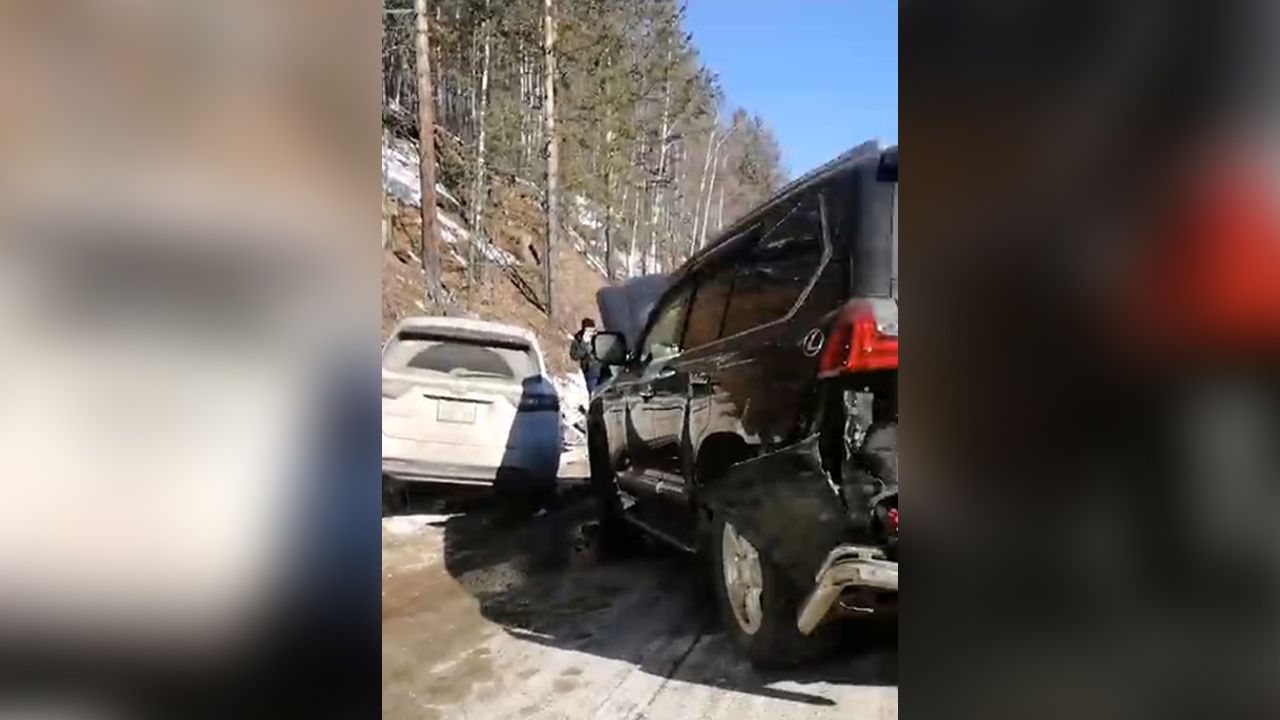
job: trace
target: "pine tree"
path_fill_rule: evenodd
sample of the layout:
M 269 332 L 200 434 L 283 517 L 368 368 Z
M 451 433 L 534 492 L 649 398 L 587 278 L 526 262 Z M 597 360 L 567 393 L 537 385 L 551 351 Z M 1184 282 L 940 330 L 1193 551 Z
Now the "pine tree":
M 384 0 L 383 92 L 385 125 L 395 136 L 418 137 L 428 112 L 435 126 L 435 177 L 464 203 L 463 215 L 476 239 L 467 251 L 472 283 L 481 261 L 475 245 L 486 241 L 487 206 L 492 190 L 500 184 L 542 178 L 547 215 L 547 249 L 559 240 L 579 243 L 600 260 L 612 279 L 643 270 L 668 271 L 777 189 L 785 178 L 777 142 L 763 121 L 744 110 L 727 113 L 715 77 L 699 60 L 694 39 L 684 31 L 683 7 L 675 0 L 561 0 L 554 4 L 554 62 L 547 62 L 547 0 L 430 0 L 425 94 L 418 88 L 415 1 Z M 598 228 L 584 225 L 587 214 L 599 218 Z

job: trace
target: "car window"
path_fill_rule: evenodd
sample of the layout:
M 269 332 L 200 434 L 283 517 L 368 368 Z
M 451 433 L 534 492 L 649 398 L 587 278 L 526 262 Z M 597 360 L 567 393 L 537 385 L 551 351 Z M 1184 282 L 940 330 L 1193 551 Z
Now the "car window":
M 700 347 L 714 341 L 719 338 L 722 325 L 735 274 L 735 266 L 730 262 L 721 262 L 702 271 L 697 279 L 684 335 L 683 346 L 686 350 Z
M 539 363 L 532 347 L 519 341 L 492 340 L 452 337 L 446 335 L 409 332 L 398 335 L 388 346 L 383 359 L 383 366 L 390 370 L 469 377 L 488 377 L 521 380 L 540 375 Z
M 759 228 L 760 236 L 743 261 L 739 262 L 722 334 L 727 337 L 779 319 L 789 312 L 811 281 L 822 260 L 823 248 L 820 204 L 816 195 L 808 195 L 765 215 Z
M 690 293 L 686 288 L 669 297 L 655 312 L 654 320 L 641 346 L 640 357 L 646 361 L 659 360 L 681 353 L 681 337 Z
M 834 262 L 837 255 L 833 254 L 833 260 L 823 266 L 808 295 L 805 302 L 815 316 L 820 316 L 844 304 L 850 296 L 850 275 L 847 262 Z M 829 213 L 831 205 L 824 193 L 825 210 Z M 833 247 L 834 254 L 842 252 Z

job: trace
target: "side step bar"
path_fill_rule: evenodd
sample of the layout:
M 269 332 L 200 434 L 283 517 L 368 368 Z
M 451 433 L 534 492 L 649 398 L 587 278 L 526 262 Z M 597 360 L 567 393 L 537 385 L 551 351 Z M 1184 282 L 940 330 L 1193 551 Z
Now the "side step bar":
M 630 513 L 624 512 L 623 519 L 627 522 L 635 526 L 668 544 L 684 552 L 691 554 L 697 554 L 697 548 L 686 543 L 680 540 L 674 536 L 636 517 Z
M 802 634 L 809 635 L 823 620 L 836 600 L 847 587 L 862 587 L 893 592 L 898 592 L 898 563 L 886 560 L 882 550 L 871 546 L 840 545 L 830 552 L 816 575 L 816 585 L 802 604 L 797 617 L 797 626 Z

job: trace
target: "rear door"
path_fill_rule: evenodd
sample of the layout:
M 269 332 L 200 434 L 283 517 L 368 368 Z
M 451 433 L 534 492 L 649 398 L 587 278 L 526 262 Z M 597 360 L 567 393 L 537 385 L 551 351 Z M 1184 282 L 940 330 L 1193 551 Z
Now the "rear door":
M 718 374 L 726 359 L 725 347 L 719 343 L 736 270 L 735 264 L 738 257 L 732 241 L 719 256 L 698 270 L 695 291 L 684 336 L 685 351 L 680 360 L 680 371 L 685 375 L 688 393 L 685 441 L 687 448 L 697 448 L 715 423 L 713 416 L 716 406 L 716 399 L 724 390 L 718 379 Z M 694 473 L 692 453 L 685 453 L 685 464 L 675 470 L 682 476 L 682 483 Z
M 825 315 L 837 309 L 844 294 L 844 274 L 838 266 L 828 267 L 832 253 L 824 237 L 822 202 L 818 190 L 810 190 L 780 202 L 765 212 L 735 259 L 735 275 L 712 370 L 717 391 L 710 409 L 711 425 L 705 432 L 733 432 L 751 445 L 772 445 L 790 440 L 801 410 L 807 406 L 816 371 Z

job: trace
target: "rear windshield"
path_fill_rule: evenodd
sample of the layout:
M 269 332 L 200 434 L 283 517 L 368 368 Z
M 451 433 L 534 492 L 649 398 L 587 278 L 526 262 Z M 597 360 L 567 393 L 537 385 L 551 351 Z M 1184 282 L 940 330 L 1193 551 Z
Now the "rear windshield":
M 387 369 L 401 371 L 419 371 L 435 374 L 470 377 L 487 377 L 520 380 L 540 375 L 538 360 L 531 346 L 518 340 L 496 339 L 480 339 L 421 333 L 402 333 L 392 340 L 384 354 L 383 363 Z

